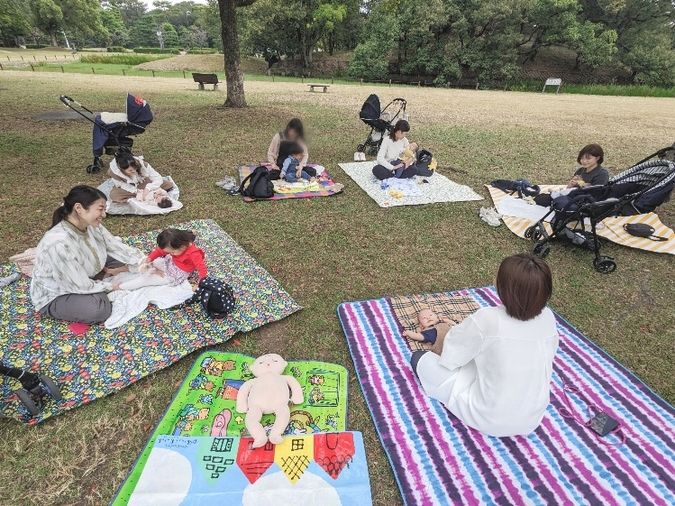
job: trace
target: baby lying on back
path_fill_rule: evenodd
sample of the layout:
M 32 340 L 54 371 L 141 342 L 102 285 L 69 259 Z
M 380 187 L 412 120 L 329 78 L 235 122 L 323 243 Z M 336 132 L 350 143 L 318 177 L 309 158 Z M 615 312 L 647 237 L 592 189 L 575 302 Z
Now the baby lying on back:
M 403 332 L 404 336 L 410 339 L 432 345 L 431 351 L 438 354 L 442 352 L 444 339 L 450 328 L 455 323 L 445 317 L 440 317 L 430 309 L 426 308 L 419 311 L 418 316 L 418 326 L 417 331 L 411 331 L 407 330 Z

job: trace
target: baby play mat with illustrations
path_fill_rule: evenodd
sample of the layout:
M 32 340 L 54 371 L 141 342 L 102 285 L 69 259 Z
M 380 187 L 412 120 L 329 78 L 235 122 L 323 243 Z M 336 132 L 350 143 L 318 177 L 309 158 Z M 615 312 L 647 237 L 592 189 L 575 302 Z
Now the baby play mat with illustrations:
M 556 315 L 560 341 L 554 364 L 550 405 L 540 426 L 527 437 L 494 438 L 486 436 L 464 425 L 440 403 L 426 396 L 409 365 L 412 349 L 401 333 L 415 324 L 411 317 L 417 307 L 426 306 L 458 322 L 475 308 L 499 305 L 499 300 L 493 287 L 438 294 L 379 299 L 345 303 L 339 306 L 338 313 L 363 392 L 405 503 L 409 505 L 466 504 L 530 504 L 534 505 L 591 504 L 675 505 L 675 440 L 674 436 L 675 410 L 620 364 L 562 318 Z M 627 442 L 617 445 L 618 437 L 612 436 L 601 439 L 587 428 L 561 416 L 560 409 L 566 405 L 562 388 L 565 383 L 577 387 L 587 399 L 621 422 Z M 578 416 L 587 418 L 587 406 L 574 395 L 569 396 Z
M 248 436 L 244 424 L 244 415 L 235 411 L 237 392 L 244 381 L 253 378 L 250 367 L 255 358 L 235 353 L 217 352 L 206 352 L 198 357 L 167 411 L 155 430 L 120 492 L 116 504 L 125 504 L 121 500 L 128 497 L 134 489 L 157 438 L 163 435 L 180 436 L 207 436 L 223 438 L 227 436 Z M 286 434 L 298 436 L 324 432 L 339 432 L 347 429 L 347 369 L 335 364 L 311 361 L 290 361 L 284 373 L 295 377 L 301 384 L 305 400 L 303 404 L 291 407 L 291 419 Z M 274 415 L 264 415 L 262 425 L 272 425 Z
M 179 228 L 193 230 L 197 237 L 196 244 L 204 250 L 210 276 L 221 279 L 233 287 L 237 301 L 237 310 L 221 321 L 209 318 L 199 305 L 175 310 L 160 310 L 152 306 L 129 322 L 113 330 L 107 330 L 101 325 L 93 325 L 85 335 L 75 336 L 69 329 L 67 323 L 41 316 L 32 306 L 29 295 L 29 278 L 23 277 L 17 282 L 0 290 L 0 346 L 3 362 L 50 376 L 58 383 L 64 398 L 58 403 L 49 400 L 39 417 L 31 418 L 11 392 L 18 384 L 7 379 L 0 384 L 0 416 L 13 418 L 32 424 L 117 391 L 151 373 L 165 368 L 195 350 L 227 341 L 237 332 L 247 332 L 266 324 L 284 318 L 301 309 L 277 281 L 212 220 L 198 220 L 174 225 Z M 157 230 L 126 238 L 126 242 L 148 253 L 156 245 Z M 7 265 L 0 267 L 0 276 L 7 276 L 14 267 Z
M 372 502 L 365 453 L 361 434 L 355 431 L 288 436 L 278 445 L 269 444 L 257 449 L 251 449 L 252 438 L 241 437 L 196 437 L 158 436 L 133 490 L 118 497 L 113 504 L 117 506 L 197 505 L 202 506 L 269 506 L 273 505 L 314 506 L 370 506 Z

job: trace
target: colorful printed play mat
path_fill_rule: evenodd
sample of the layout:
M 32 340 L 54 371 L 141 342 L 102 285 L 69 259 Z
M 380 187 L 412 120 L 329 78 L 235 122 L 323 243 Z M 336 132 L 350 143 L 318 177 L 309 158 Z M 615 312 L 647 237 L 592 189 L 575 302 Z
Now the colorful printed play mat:
M 278 200 L 308 198 L 332 196 L 343 191 L 344 185 L 334 181 L 326 169 L 319 173 L 318 168 L 324 168 L 321 166 L 309 163 L 309 167 L 317 168 L 317 180 L 311 183 L 307 182 L 288 183 L 282 180 L 277 180 L 273 181 L 274 187 L 274 196 L 268 199 L 255 199 L 248 197 L 243 197 L 244 202 L 253 202 L 259 200 Z M 246 177 L 261 164 L 248 164 L 238 166 L 239 180 L 242 181 Z M 262 164 L 262 166 L 267 166 L 267 164 Z
M 638 215 L 610 217 L 604 219 L 597 227 L 598 236 L 624 246 L 659 253 L 675 255 L 675 232 L 660 221 L 656 213 L 652 212 Z M 645 238 L 636 237 L 629 234 L 624 230 L 624 225 L 632 223 L 640 223 L 652 226 L 655 230 L 654 235 L 666 238 L 666 241 L 656 241 Z M 502 219 L 507 228 L 523 239 L 525 230 L 537 221 L 523 217 L 503 215 Z M 495 205 L 500 212 L 500 205 L 509 194 L 490 185 L 486 186 Z M 541 192 L 549 192 L 559 190 L 566 187 L 558 185 L 541 185 Z
M 3 362 L 48 375 L 56 381 L 64 397 L 58 404 L 48 401 L 39 417 L 31 418 L 11 392 L 18 384 L 7 379 L 0 384 L 0 416 L 14 418 L 33 425 L 49 417 L 115 392 L 151 373 L 168 366 L 195 350 L 227 341 L 237 332 L 246 332 L 288 316 L 301 308 L 268 272 L 263 268 L 212 220 L 198 220 L 175 225 L 180 228 L 193 230 L 197 236 L 196 244 L 204 249 L 209 273 L 233 286 L 238 303 L 236 311 L 224 320 L 210 319 L 198 305 L 176 310 L 159 310 L 153 306 L 125 325 L 109 331 L 101 325 L 92 326 L 85 335 L 75 336 L 65 323 L 40 315 L 31 305 L 29 294 L 29 279 L 23 276 L 18 282 L 0 289 L 0 345 Z M 148 252 L 155 246 L 158 230 L 127 238 L 126 242 Z M 7 265 L 0 267 L 0 276 L 7 276 L 13 268 Z
M 447 411 L 442 404 L 427 397 L 419 385 L 409 364 L 411 349 L 402 336 L 406 318 L 404 313 L 401 318 L 391 298 L 345 303 L 339 306 L 338 313 L 364 394 L 405 503 L 409 505 L 466 504 L 605 504 L 660 505 L 675 504 L 675 410 L 620 364 L 559 316 L 557 322 L 561 340 L 555 361 L 550 405 L 540 427 L 527 437 L 492 438 L 470 429 Z M 584 396 L 622 424 L 627 442 L 617 445 L 619 439 L 610 435 L 602 440 L 587 428 L 562 417 L 559 411 L 564 405 L 562 389 L 563 382 L 581 389 Z M 420 301 L 459 298 L 461 306 L 469 300 L 476 308 L 500 304 L 494 288 L 479 288 L 421 297 Z M 587 405 L 572 394 L 570 398 L 579 417 L 587 418 Z
M 248 436 L 244 423 L 245 414 L 237 413 L 235 407 L 238 390 L 245 381 L 254 377 L 249 369 L 255 358 L 235 353 L 208 351 L 198 357 L 163 418 L 159 423 L 138 460 L 127 481 L 121 489 L 120 496 L 131 493 L 157 438 L 162 435 L 183 436 Z M 295 436 L 323 432 L 339 432 L 347 429 L 347 370 L 342 366 L 330 363 L 311 361 L 290 361 L 284 373 L 297 379 L 302 387 L 305 400 L 303 404 L 291 407 L 291 419 L 286 434 Z M 262 422 L 264 426 L 273 424 L 274 415 L 264 415 Z
M 202 506 L 262 506 L 279 505 L 308 506 L 368 506 L 372 504 L 366 457 L 361 433 L 356 432 L 341 432 L 288 436 L 279 446 L 270 444 L 257 449 L 251 449 L 252 438 L 228 437 L 198 437 L 158 436 L 143 469 L 138 476 L 133 490 L 124 491 L 112 502 L 116 506 L 197 505 Z

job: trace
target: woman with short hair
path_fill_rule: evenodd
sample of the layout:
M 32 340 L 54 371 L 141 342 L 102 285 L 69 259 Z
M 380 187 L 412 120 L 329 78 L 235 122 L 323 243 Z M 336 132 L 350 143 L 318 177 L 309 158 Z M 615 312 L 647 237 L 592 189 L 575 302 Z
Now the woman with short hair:
M 106 196 L 98 189 L 84 185 L 73 187 L 53 215 L 52 226 L 39 242 L 36 252 L 36 261 L 31 280 L 30 294 L 33 305 L 42 315 L 61 320 L 91 324 L 104 322 L 111 315 L 112 305 L 108 297 L 109 292 L 120 288 L 105 278 L 127 269 L 135 271 L 144 258 L 144 253 L 123 243 L 120 238 L 113 235 L 101 224 L 106 215 Z
M 550 385 L 553 361 L 558 345 L 558 337 L 554 314 L 546 305 L 552 293 L 552 279 L 550 269 L 543 260 L 528 254 L 519 254 L 504 259 L 499 268 L 495 285 L 503 305 L 481 308 L 448 331 L 444 339 L 441 355 L 426 351 L 414 351 L 411 362 L 423 388 L 429 396 L 440 401 L 465 424 L 491 436 L 502 437 L 528 434 L 538 427 L 550 402 Z

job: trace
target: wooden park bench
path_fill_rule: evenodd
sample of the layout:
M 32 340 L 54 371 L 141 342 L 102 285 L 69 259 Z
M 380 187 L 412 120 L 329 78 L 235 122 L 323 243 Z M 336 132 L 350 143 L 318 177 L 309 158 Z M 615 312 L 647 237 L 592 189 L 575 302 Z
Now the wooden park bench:
M 205 90 L 204 84 L 212 84 L 215 91 L 219 82 L 217 74 L 210 74 L 192 73 L 193 78 L 194 82 L 199 83 L 199 90 Z
M 320 84 L 308 84 L 308 85 L 310 89 L 309 91 L 314 92 L 315 90 L 315 88 L 321 88 L 323 89 L 323 93 L 326 93 L 330 85 Z

